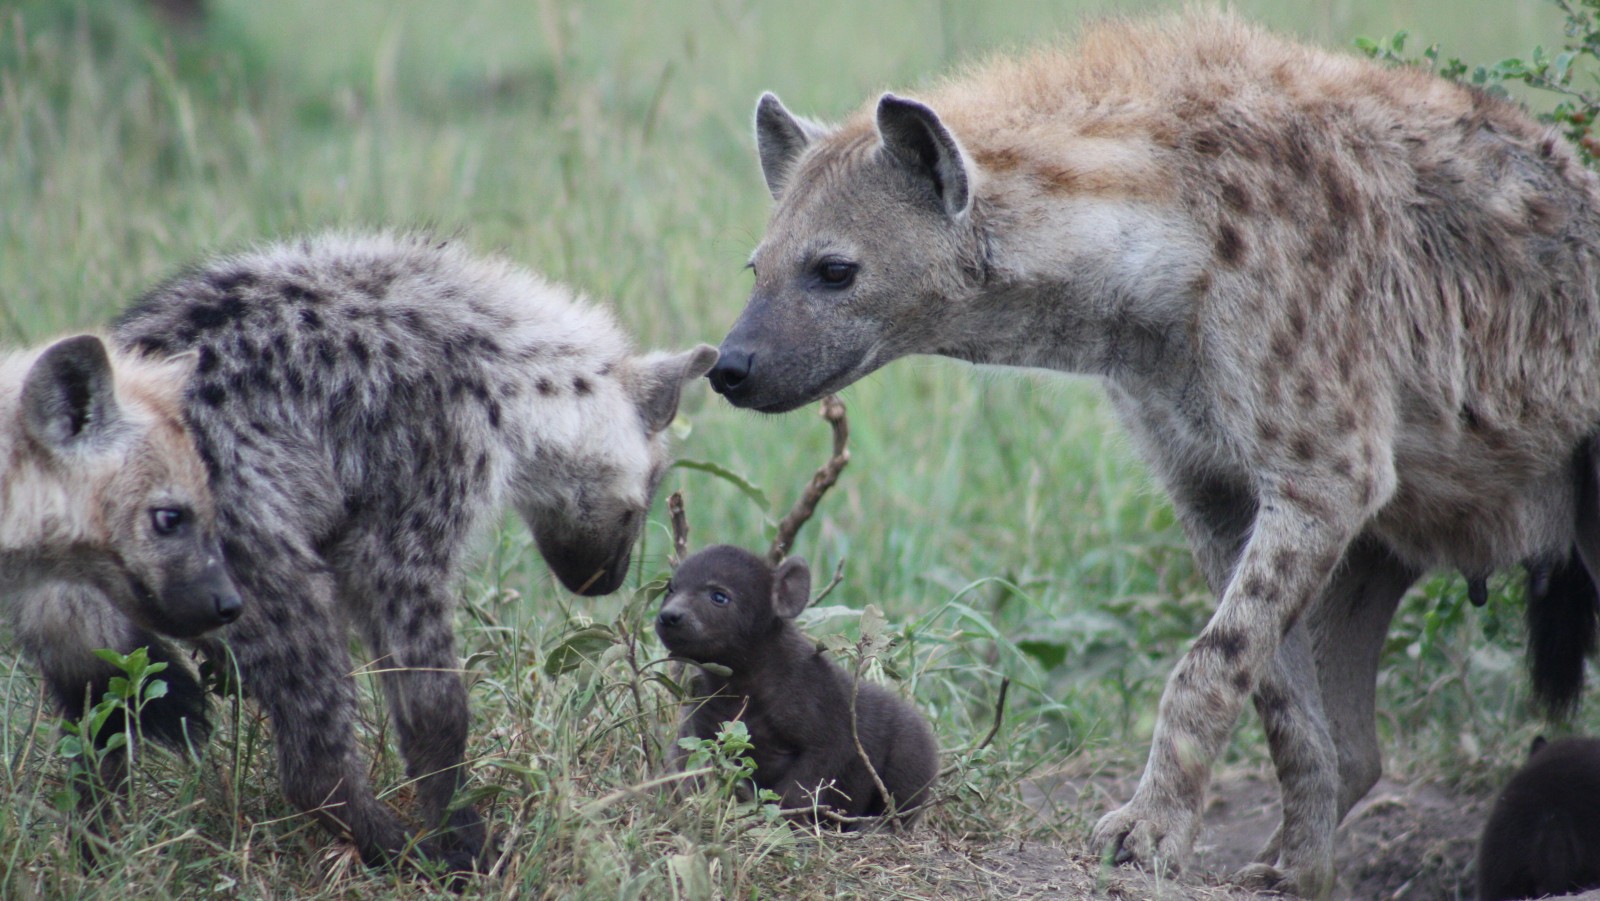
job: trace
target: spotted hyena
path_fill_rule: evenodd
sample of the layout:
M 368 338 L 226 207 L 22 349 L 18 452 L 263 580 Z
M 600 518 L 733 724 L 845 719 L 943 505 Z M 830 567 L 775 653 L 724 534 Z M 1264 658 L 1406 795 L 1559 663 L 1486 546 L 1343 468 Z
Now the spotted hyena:
M 471 536 L 508 503 L 527 520 L 543 558 L 565 586 L 584 595 L 607 594 L 620 586 L 669 453 L 666 427 L 675 416 L 681 387 L 709 369 L 716 351 L 705 344 L 680 354 L 638 355 L 608 313 L 509 263 L 472 256 L 455 244 L 419 234 L 325 235 L 205 262 L 149 292 L 119 319 L 113 338 L 127 353 L 192 355 L 193 378 L 182 399 L 182 412 L 210 478 L 226 561 L 244 599 L 240 618 L 201 644 L 212 659 L 237 668 L 239 683 L 270 717 L 284 791 L 291 803 L 352 840 L 368 863 L 393 861 L 408 851 L 410 836 L 392 811 L 374 797 L 355 735 L 357 669 L 378 671 L 428 836 L 419 850 L 455 869 L 470 869 L 486 841 L 482 819 L 471 807 L 449 810 L 461 778 L 469 711 L 452 632 L 453 585 Z M 56 647 L 57 657 L 84 657 L 110 634 L 89 634 L 75 647 Z M 370 657 L 353 663 L 347 642 L 352 625 Z M 191 675 L 170 674 L 200 702 Z
M 1176 866 L 1190 850 L 1211 765 L 1250 697 L 1263 722 L 1286 801 L 1281 829 L 1241 879 L 1316 896 L 1330 889 L 1334 826 L 1380 774 L 1373 708 L 1379 650 L 1398 598 L 1424 569 L 1447 565 L 1475 578 L 1526 561 L 1556 614 L 1561 668 L 1538 686 L 1557 707 L 1575 700 L 1595 626 L 1593 572 L 1600 559 L 1593 449 L 1600 410 L 1600 187 L 1557 136 L 1514 105 L 1444 79 L 1293 44 L 1223 15 L 1196 14 L 1093 26 L 1075 46 L 995 60 L 909 99 L 890 93 L 835 127 L 794 117 L 769 93 L 755 112 L 760 163 L 777 206 L 752 260 L 756 285 L 711 374 L 714 387 L 739 406 L 775 413 L 792 410 L 910 353 L 1096 375 L 1170 497 L 1219 602 L 1212 619 L 1169 676 L 1145 773 L 1131 801 L 1096 825 L 1094 848 Z
M 158 360 L 108 351 L 100 337 L 81 334 L 36 350 L 0 355 L 0 612 L 42 671 L 66 714 L 81 716 L 86 697 L 98 698 L 114 672 L 93 655 L 62 653 L 94 622 L 115 633 L 118 642 L 129 647 L 155 643 L 152 633 L 190 639 L 236 619 L 241 601 L 224 564 L 214 505 L 202 460 L 182 419 L 182 397 L 196 363 L 192 354 Z M 203 722 L 188 723 L 184 699 L 173 696 L 149 702 L 141 711 L 142 732 L 178 743 L 190 732 L 202 738 Z M 94 600 L 85 608 L 74 601 L 85 594 Z

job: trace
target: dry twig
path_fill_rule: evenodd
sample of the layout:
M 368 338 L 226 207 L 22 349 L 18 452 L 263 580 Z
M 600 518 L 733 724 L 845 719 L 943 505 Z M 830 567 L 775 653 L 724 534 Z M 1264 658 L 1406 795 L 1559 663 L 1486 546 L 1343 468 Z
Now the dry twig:
M 673 552 L 668 563 L 674 570 L 686 557 L 689 531 L 682 492 L 675 490 L 668 499 L 668 507 L 673 537 Z
M 840 474 L 849 461 L 847 445 L 849 431 L 845 405 L 836 395 L 827 395 L 821 402 L 820 415 L 830 423 L 833 433 L 833 452 L 827 463 L 815 473 L 800 498 L 778 525 L 777 534 L 767 555 L 768 565 L 776 566 L 787 556 L 799 531 L 814 513 L 819 500 L 836 482 Z

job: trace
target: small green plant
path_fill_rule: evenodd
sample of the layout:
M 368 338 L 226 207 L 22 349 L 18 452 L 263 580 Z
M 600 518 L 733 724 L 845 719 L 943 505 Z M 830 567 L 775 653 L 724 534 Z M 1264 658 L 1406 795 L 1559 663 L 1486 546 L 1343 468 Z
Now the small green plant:
M 65 811 L 85 800 L 78 793 L 86 790 L 92 797 L 119 788 L 105 783 L 106 765 L 111 755 L 125 753 L 126 772 L 132 774 L 135 755 L 142 738 L 138 730 L 139 717 L 145 705 L 167 695 L 168 686 L 165 680 L 153 678 L 167 668 L 167 662 L 150 662 L 147 648 L 141 647 L 125 655 L 110 649 L 97 650 L 94 654 L 123 673 L 110 679 L 102 699 L 89 708 L 80 719 L 63 721 L 57 754 L 68 761 L 70 779 L 57 801 L 58 809 Z M 101 735 L 114 716 L 127 726 L 101 741 Z
M 1592 165 L 1600 154 L 1600 140 L 1594 133 L 1596 116 L 1600 114 L 1600 77 L 1594 66 L 1600 59 L 1600 0 L 1549 0 L 1564 14 L 1564 41 L 1559 51 L 1552 53 L 1536 45 L 1527 57 L 1510 57 L 1491 64 L 1470 65 L 1455 57 L 1444 57 L 1438 44 L 1429 45 L 1418 58 L 1405 56 L 1406 31 L 1400 31 L 1384 41 L 1358 37 L 1354 44 L 1371 58 L 1407 65 L 1419 65 L 1444 77 L 1478 86 L 1493 94 L 1504 95 L 1506 83 L 1520 83 L 1537 90 L 1556 94 L 1559 98 L 1554 107 L 1539 114 L 1541 119 L 1556 125 L 1580 151 L 1586 164 Z M 1593 84 L 1585 89 L 1575 84 Z
M 685 771 L 709 770 L 710 780 L 723 797 L 736 797 L 741 787 L 750 786 L 757 766 L 750 754 L 753 748 L 746 723 L 736 720 L 723 723 L 714 737 L 703 739 L 688 737 L 679 739 L 678 745 L 688 752 L 685 764 Z M 776 816 L 779 796 L 770 790 L 757 789 L 752 802 L 764 808 L 770 806 L 770 811 L 762 810 L 765 815 Z

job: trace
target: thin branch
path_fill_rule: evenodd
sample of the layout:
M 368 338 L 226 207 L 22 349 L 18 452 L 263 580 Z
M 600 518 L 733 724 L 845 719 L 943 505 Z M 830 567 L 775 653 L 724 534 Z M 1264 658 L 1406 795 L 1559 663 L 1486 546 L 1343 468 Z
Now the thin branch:
M 819 603 L 827 597 L 842 581 L 845 562 L 842 558 L 838 563 L 834 574 L 827 585 L 823 588 L 819 594 L 808 603 L 808 606 L 813 606 Z
M 897 808 L 897 799 L 890 794 L 860 740 L 858 729 L 857 706 L 861 677 L 861 672 L 867 657 L 862 656 L 857 659 L 852 681 L 852 691 L 850 704 L 851 734 L 857 753 L 872 778 L 873 783 L 886 805 L 885 818 L 894 818 Z
M 849 430 L 844 403 L 835 394 L 822 398 L 820 415 L 831 424 L 833 433 L 833 452 L 826 464 L 815 473 L 800 498 L 779 524 L 776 535 L 767 556 L 769 565 L 776 566 L 789 554 L 799 531 L 814 513 L 819 500 L 836 482 L 841 472 L 850 460 L 847 447 Z
M 984 749 L 989 746 L 998 733 L 1001 727 L 1010 683 L 1009 677 L 1003 677 L 995 705 L 993 721 L 990 729 L 981 741 L 965 753 L 970 754 Z M 940 772 L 940 780 L 947 779 L 959 771 L 959 764 L 952 764 Z
M 673 537 L 673 552 L 669 560 L 670 566 L 675 569 L 687 556 L 689 528 L 687 521 L 682 492 L 675 490 L 668 499 L 668 506 Z

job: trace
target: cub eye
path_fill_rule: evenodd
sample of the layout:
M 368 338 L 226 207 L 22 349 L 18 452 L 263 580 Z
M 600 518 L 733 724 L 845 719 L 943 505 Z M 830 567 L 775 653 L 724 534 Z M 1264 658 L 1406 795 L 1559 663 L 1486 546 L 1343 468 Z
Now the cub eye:
M 834 289 L 844 289 L 853 283 L 858 267 L 855 263 L 837 259 L 826 259 L 819 262 L 814 270 L 817 278 L 823 286 Z
M 151 515 L 152 526 L 158 535 L 168 536 L 175 534 L 182 526 L 186 520 L 184 510 L 172 508 L 155 508 L 150 511 Z
M 711 602 L 719 606 L 725 606 L 729 604 L 731 600 L 727 594 L 721 591 L 712 591 L 710 595 Z

